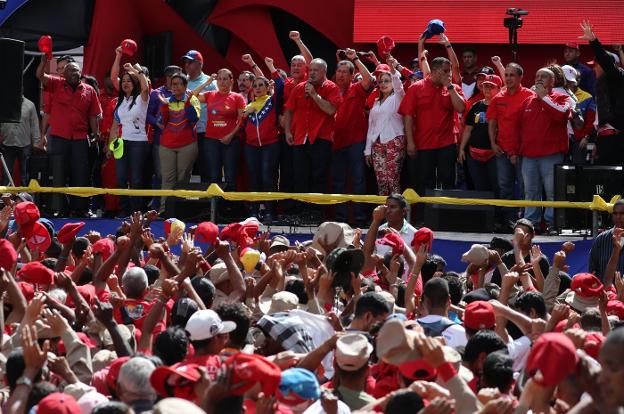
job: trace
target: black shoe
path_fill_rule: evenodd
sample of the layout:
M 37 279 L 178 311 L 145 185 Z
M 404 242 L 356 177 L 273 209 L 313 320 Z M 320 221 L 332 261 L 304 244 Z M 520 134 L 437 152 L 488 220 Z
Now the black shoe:
M 545 235 L 552 236 L 558 236 L 559 234 L 558 230 L 554 227 L 548 227 L 545 233 Z

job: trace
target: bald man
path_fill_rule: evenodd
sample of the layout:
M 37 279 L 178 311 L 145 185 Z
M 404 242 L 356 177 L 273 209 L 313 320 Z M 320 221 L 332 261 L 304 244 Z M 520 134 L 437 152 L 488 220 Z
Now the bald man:
M 522 175 L 524 183 L 526 200 L 538 201 L 542 200 L 542 193 L 546 192 L 546 199 L 551 202 L 554 198 L 554 166 L 563 162 L 565 155 L 568 151 L 569 140 L 567 130 L 567 123 L 570 116 L 573 103 L 569 95 L 553 92 L 555 77 L 553 72 L 546 68 L 542 68 L 537 71 L 533 88 L 534 95 L 525 100 L 518 121 L 520 154 L 522 158 Z M 542 214 L 542 208 L 530 207 L 525 209 L 525 217 L 531 221 L 537 230 L 541 228 Z M 555 236 L 553 209 L 546 209 L 544 217 L 548 227 L 548 233 Z

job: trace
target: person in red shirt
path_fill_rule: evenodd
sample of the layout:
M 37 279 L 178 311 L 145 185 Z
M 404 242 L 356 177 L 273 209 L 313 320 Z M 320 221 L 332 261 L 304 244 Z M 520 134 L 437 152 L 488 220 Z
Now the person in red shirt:
M 53 103 L 50 116 L 52 120 L 50 133 L 49 152 L 53 159 L 53 185 L 57 187 L 66 186 L 68 179 L 71 186 L 85 187 L 90 185 L 89 180 L 88 156 L 89 146 L 87 138 L 90 129 L 92 137 L 97 138 L 99 134 L 99 125 L 98 119 L 102 112 L 97 93 L 93 87 L 81 82 L 81 70 L 77 63 L 69 63 L 65 66 L 62 78 L 45 74 L 44 70 L 46 59 L 44 55 L 36 71 L 36 75 L 46 90 L 50 92 Z M 84 217 L 89 215 L 88 207 L 89 198 L 71 196 L 70 201 L 70 208 L 73 215 Z M 62 199 L 56 199 L 53 208 L 59 213 L 62 209 Z
M 457 155 L 457 143 L 459 134 L 458 121 L 458 113 L 465 111 L 465 102 L 461 88 L 452 83 L 451 62 L 447 59 L 440 56 L 431 61 L 430 67 L 431 71 L 430 76 L 416 83 L 410 87 L 398 110 L 399 114 L 403 116 L 407 138 L 407 152 L 410 157 L 417 157 L 417 174 L 418 178 L 417 191 L 422 195 L 425 188 L 436 188 L 436 170 L 438 181 L 446 190 L 454 187 L 455 173 L 455 162 Z
M 545 191 L 547 200 L 554 201 L 554 165 L 562 163 L 569 148 L 569 139 L 567 131 L 567 125 L 573 105 L 573 101 L 569 95 L 552 91 L 555 83 L 555 75 L 550 69 L 542 68 L 536 72 L 535 94 L 524 102 L 518 118 L 519 144 L 519 152 L 522 157 L 522 173 L 525 189 L 525 200 L 542 201 L 542 192 Z M 537 229 L 541 221 L 541 208 L 533 207 L 525 207 L 525 218 L 530 220 Z M 553 227 L 554 222 L 553 209 L 549 207 L 544 214 L 550 233 L 557 234 Z
M 310 64 L 308 81 L 295 86 L 286 105 L 284 125 L 285 129 L 285 137 L 288 144 L 294 146 L 293 153 L 295 186 L 298 192 L 309 192 L 324 193 L 326 189 L 326 174 L 330 165 L 332 142 L 334 131 L 335 121 L 334 116 L 343 99 L 337 85 L 326 78 L 327 64 L 323 59 L 314 59 Z
M 516 181 L 520 188 L 520 197 L 523 197 L 523 192 L 521 165 L 519 158 L 519 149 L 517 133 L 517 120 L 524 101 L 534 94 L 531 90 L 522 86 L 523 68 L 516 63 L 510 63 L 506 66 L 504 80 L 505 86 L 501 92 L 494 97 L 490 103 L 486 116 L 488 120 L 488 133 L 492 149 L 497 153 L 496 159 L 498 178 L 499 198 L 504 199 L 515 199 Z M 502 208 L 506 224 L 517 220 L 519 210 L 515 208 Z
M 229 69 L 220 69 L 217 73 L 217 91 L 206 92 L 198 96 L 200 103 L 206 103 L 207 117 L 205 140 L 201 146 L 200 161 L 207 167 L 209 183 L 221 184 L 221 172 L 224 171 L 225 179 L 225 191 L 235 191 L 238 165 L 241 144 L 236 133 L 242 128 L 242 117 L 246 102 L 244 97 L 238 93 L 232 92 L 232 88 L 234 81 L 232 73 Z M 211 76 L 206 83 L 196 88 L 193 93 L 198 95 L 206 85 L 212 82 Z
M 351 177 L 352 188 L 351 194 L 364 194 L 366 189 L 364 151 L 368 124 L 365 110 L 367 97 L 372 81 L 371 74 L 361 61 L 354 49 L 346 49 L 346 56 L 349 60 L 338 61 L 335 78 L 344 102 L 337 109 L 333 142 L 332 169 L 332 193 L 344 194 L 347 189 L 347 177 Z M 336 221 L 346 222 L 348 218 L 347 204 L 343 203 L 336 206 Z M 354 204 L 353 214 L 356 223 L 361 223 L 367 220 L 361 204 Z M 354 83 L 355 65 L 362 76 L 362 80 Z
M 274 84 L 274 93 L 269 95 L 270 87 L 269 80 L 262 76 L 255 77 L 252 86 L 254 98 L 246 107 L 244 111 L 246 144 L 244 148 L 245 159 L 249 170 L 250 186 L 250 191 L 276 192 L 277 188 L 277 172 L 280 148 L 279 137 L 279 126 L 278 115 L 281 109 L 279 105 L 283 97 L 284 82 L 274 66 L 272 58 L 266 57 L 265 62 L 270 71 Z M 266 210 L 262 215 L 264 224 L 268 225 L 272 223 L 272 218 L 275 202 L 266 201 Z M 251 215 L 257 217 L 259 213 L 259 203 L 253 203 Z

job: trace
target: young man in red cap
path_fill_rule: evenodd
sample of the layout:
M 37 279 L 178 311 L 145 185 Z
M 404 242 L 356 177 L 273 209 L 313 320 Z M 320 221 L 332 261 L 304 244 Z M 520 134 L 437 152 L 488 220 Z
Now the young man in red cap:
M 418 179 L 417 192 L 423 195 L 426 188 L 437 188 L 437 182 L 445 189 L 455 188 L 455 165 L 459 132 L 458 123 L 458 114 L 465 110 L 465 101 L 460 87 L 452 83 L 451 63 L 447 58 L 439 57 L 430 61 L 431 73 L 429 77 L 418 82 L 411 86 L 402 102 L 398 112 L 403 116 L 407 141 L 407 152 L 410 157 L 417 157 L 417 173 Z
M 580 62 L 579 58 L 581 54 L 579 45 L 575 42 L 569 42 L 564 45 L 563 55 L 565 63 L 575 68 L 580 74 L 581 78 L 579 84 L 580 88 L 588 92 L 592 95 L 595 93 L 596 79 L 594 72 L 590 67 Z
M 364 162 L 364 150 L 368 126 L 365 109 L 366 101 L 372 82 L 371 74 L 352 48 L 346 50 L 347 59 L 339 62 L 336 71 L 335 79 L 343 99 L 343 103 L 336 112 L 336 123 L 334 133 L 332 161 L 332 193 L 342 194 L 346 192 L 348 177 L 351 177 L 352 188 L 350 194 L 364 194 L 366 189 Z M 336 221 L 346 222 L 348 218 L 347 204 L 343 203 L 336 206 Z M 362 206 L 354 203 L 354 218 L 356 223 L 362 223 L 366 219 Z M 356 66 L 363 79 L 358 82 L 353 82 Z
M 554 165 L 562 163 L 569 148 L 569 139 L 567 126 L 574 103 L 569 95 L 560 93 L 554 92 L 555 74 L 545 67 L 537 71 L 534 89 L 535 95 L 524 101 L 523 106 L 518 118 L 519 134 L 519 153 L 522 157 L 522 175 L 524 184 L 526 200 L 538 201 L 542 200 L 542 193 L 546 192 L 546 201 L 554 201 Z M 541 222 L 542 209 L 537 207 L 525 207 L 525 218 L 529 219 L 538 230 Z M 554 228 L 554 213 L 552 208 L 546 208 L 544 217 L 548 227 L 548 233 L 552 235 L 558 234 Z

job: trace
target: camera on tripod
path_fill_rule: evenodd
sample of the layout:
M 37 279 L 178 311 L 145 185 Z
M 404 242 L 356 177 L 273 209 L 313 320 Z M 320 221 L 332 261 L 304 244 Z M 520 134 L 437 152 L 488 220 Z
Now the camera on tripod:
M 522 27 L 523 22 L 521 16 L 525 16 L 530 13 L 526 10 L 515 8 L 508 8 L 506 11 L 506 15 L 513 16 L 504 18 L 504 27 L 511 29 L 518 29 Z

